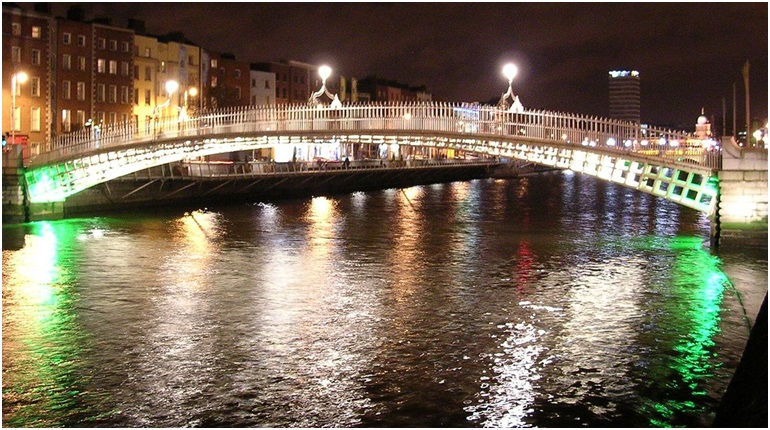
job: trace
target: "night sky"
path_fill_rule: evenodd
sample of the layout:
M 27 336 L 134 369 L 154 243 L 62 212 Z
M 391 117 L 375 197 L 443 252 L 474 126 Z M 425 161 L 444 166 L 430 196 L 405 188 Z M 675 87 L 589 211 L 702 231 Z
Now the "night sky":
M 525 107 L 603 116 L 608 116 L 608 71 L 617 69 L 638 70 L 642 79 L 642 122 L 660 125 L 678 125 L 692 130 L 702 107 L 720 123 L 724 97 L 730 122 L 733 108 L 733 83 L 737 84 L 738 124 L 744 124 L 744 88 L 741 70 L 747 59 L 750 63 L 751 115 L 764 120 L 767 116 L 768 3 L 754 3 L 484 3 L 82 3 L 88 18 L 111 16 L 113 25 L 125 26 L 129 17 L 145 20 L 147 32 L 158 35 L 181 30 L 187 38 L 206 49 L 235 54 L 237 59 L 249 62 L 291 60 L 330 65 L 339 74 L 361 78 L 370 74 L 412 85 L 425 85 L 436 100 L 485 102 L 500 97 L 508 85 L 500 70 L 507 61 L 516 63 L 520 71 L 513 84 Z M 54 3 L 54 13 L 63 16 L 70 3 Z

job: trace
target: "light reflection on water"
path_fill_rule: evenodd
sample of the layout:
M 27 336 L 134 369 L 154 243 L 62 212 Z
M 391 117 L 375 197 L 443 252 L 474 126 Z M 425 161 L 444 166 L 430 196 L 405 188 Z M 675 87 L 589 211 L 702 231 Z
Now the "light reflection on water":
M 11 426 L 488 426 L 706 426 L 739 358 L 747 336 L 744 305 L 752 318 L 766 290 L 766 258 L 729 266 L 741 281 L 731 284 L 722 270 L 724 262 L 701 247 L 709 228 L 705 217 L 651 197 L 577 175 L 555 174 L 504 181 L 474 181 L 213 209 L 143 218 L 98 218 L 33 224 L 4 231 L 4 242 L 20 244 L 3 252 L 3 424 Z

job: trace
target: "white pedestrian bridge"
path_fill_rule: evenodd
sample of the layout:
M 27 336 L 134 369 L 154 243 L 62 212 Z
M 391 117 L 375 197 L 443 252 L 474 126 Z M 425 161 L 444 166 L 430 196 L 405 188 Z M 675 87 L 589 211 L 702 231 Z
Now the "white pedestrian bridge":
M 511 112 L 492 106 L 427 102 L 419 103 L 349 105 L 335 108 L 310 105 L 230 108 L 191 118 L 160 119 L 141 127 L 131 124 L 87 130 L 58 138 L 25 162 L 25 176 L 29 201 L 35 203 L 63 201 L 69 196 L 104 182 L 150 168 L 216 154 L 265 148 L 296 147 L 303 145 L 332 143 L 340 145 L 393 145 L 451 150 L 499 161 L 520 160 L 545 166 L 567 169 L 652 194 L 711 215 L 717 210 L 719 152 L 684 132 L 641 126 L 635 123 L 558 112 L 538 111 Z

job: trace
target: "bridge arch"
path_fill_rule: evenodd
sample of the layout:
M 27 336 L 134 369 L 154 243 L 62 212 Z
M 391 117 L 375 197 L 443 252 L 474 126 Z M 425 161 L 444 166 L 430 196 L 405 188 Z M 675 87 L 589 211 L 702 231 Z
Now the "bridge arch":
M 140 130 L 129 124 L 101 131 L 98 137 L 88 133 L 72 135 L 51 143 L 52 150 L 37 155 L 29 161 L 25 177 L 31 202 L 63 201 L 66 197 L 101 183 L 148 168 L 214 154 L 290 145 L 316 144 L 333 141 L 354 144 L 390 144 L 453 149 L 499 158 L 522 160 L 547 166 L 569 169 L 664 198 L 710 215 L 715 212 L 718 190 L 715 155 L 690 142 L 686 133 L 650 128 L 643 129 L 636 123 L 544 111 L 504 112 L 496 108 L 469 104 L 424 103 L 351 105 L 333 109 L 299 106 L 260 108 L 228 109 L 182 122 L 168 118 L 153 130 Z

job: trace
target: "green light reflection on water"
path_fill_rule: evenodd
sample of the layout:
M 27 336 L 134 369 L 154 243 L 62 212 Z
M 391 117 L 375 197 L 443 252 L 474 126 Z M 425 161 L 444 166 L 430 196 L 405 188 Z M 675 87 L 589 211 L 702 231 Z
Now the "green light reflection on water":
M 25 225 L 24 247 L 3 252 L 3 425 L 15 427 L 42 427 L 71 425 L 74 419 L 71 415 L 77 407 L 81 393 L 79 370 L 82 366 L 84 353 L 84 333 L 78 323 L 76 280 L 77 262 L 73 251 L 78 233 L 83 225 L 76 220 L 71 221 L 39 222 Z
M 673 254 L 676 259 L 671 271 L 671 279 L 673 283 L 672 312 L 673 322 L 683 327 L 672 348 L 672 353 L 665 363 L 660 363 L 664 368 L 659 370 L 672 376 L 664 394 L 668 399 L 660 400 L 647 411 L 646 415 L 650 417 L 650 427 L 671 427 L 678 417 L 686 415 L 702 415 L 710 412 L 703 405 L 708 394 L 704 384 L 714 376 L 714 370 L 719 364 L 714 362 L 714 338 L 719 332 L 720 315 L 724 290 L 729 281 L 720 268 L 721 260 L 703 248 L 701 238 L 693 237 L 644 237 L 635 241 L 638 249 L 648 251 L 660 251 L 666 254 Z

